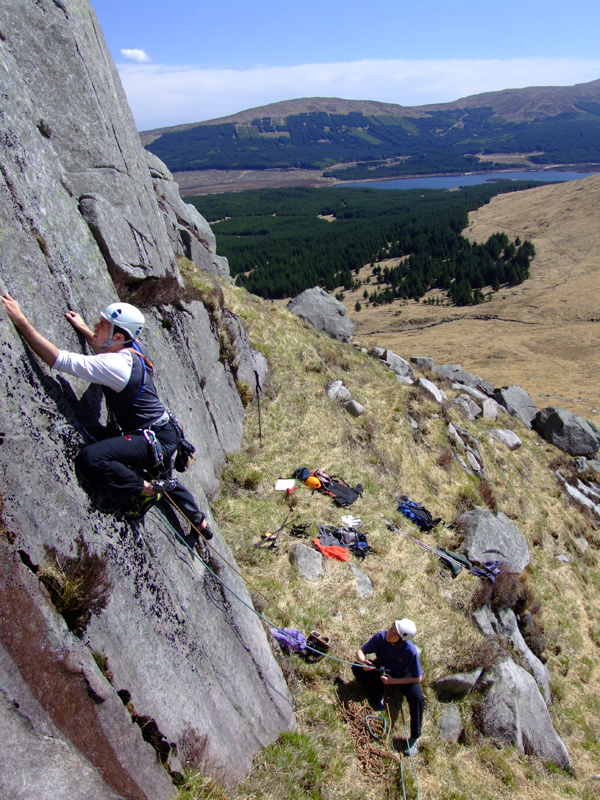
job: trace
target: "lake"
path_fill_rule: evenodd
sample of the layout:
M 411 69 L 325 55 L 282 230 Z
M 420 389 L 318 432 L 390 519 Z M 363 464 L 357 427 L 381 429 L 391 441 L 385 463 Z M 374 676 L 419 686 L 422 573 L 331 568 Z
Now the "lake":
M 586 178 L 596 173 L 591 172 L 577 172 L 554 170 L 524 171 L 512 171 L 505 171 L 470 173 L 445 176 L 427 177 L 401 178 L 375 181 L 368 181 L 341 183 L 336 186 L 384 189 L 442 189 L 457 188 L 502 180 L 522 181 L 521 180 L 548 182 L 561 182 Z

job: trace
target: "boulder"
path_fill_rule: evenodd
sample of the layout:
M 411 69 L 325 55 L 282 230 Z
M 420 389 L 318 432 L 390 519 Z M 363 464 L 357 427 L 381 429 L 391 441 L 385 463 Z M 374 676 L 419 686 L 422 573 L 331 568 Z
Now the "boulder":
M 487 509 L 478 507 L 463 514 L 458 518 L 457 525 L 464 538 L 459 550 L 472 561 L 484 562 L 495 560 L 502 561 L 506 570 L 515 573 L 520 573 L 529 564 L 530 556 L 526 541 L 521 533 L 510 519 L 500 511 L 496 516 Z
M 438 374 L 450 381 L 458 382 L 480 390 L 488 396 L 494 393 L 494 387 L 485 381 L 463 370 L 460 364 L 450 364 L 446 365 L 433 366 L 433 372 Z
M 422 368 L 433 368 L 434 364 L 434 359 L 429 357 L 421 356 L 411 356 L 410 359 L 411 362 Z
M 378 358 L 386 364 L 396 375 L 400 382 L 410 385 L 415 382 L 415 374 L 413 369 L 409 362 L 403 358 L 395 354 L 393 351 L 379 347 L 374 347 L 369 351 L 369 355 Z
M 350 564 L 350 569 L 355 579 L 356 592 L 358 599 L 363 599 L 372 595 L 373 593 L 373 585 L 371 579 L 357 567 L 353 564 Z
M 352 396 L 350 391 L 344 385 L 341 380 L 335 380 L 329 387 L 327 391 L 328 396 L 332 400 L 339 400 L 343 402 L 351 399 Z
M 362 415 L 365 411 L 364 407 L 354 399 L 350 399 L 342 403 L 344 409 L 353 417 L 358 417 Z
M 289 554 L 290 561 L 296 568 L 301 576 L 308 580 L 315 581 L 319 580 L 323 575 L 323 556 L 318 551 L 297 541 L 290 549 Z
M 415 374 L 409 362 L 394 353 L 388 349 L 382 358 L 384 362 L 396 375 L 411 381 L 415 381 Z
M 500 405 L 506 408 L 509 414 L 518 418 L 529 428 L 537 412 L 537 409 L 533 401 L 526 391 L 521 386 L 512 385 L 510 386 L 505 386 L 494 391 L 493 399 Z
M 517 434 L 510 430 L 506 429 L 493 429 L 489 431 L 492 437 L 512 451 L 517 449 L 523 445 Z
M 478 389 L 474 387 L 462 383 L 456 382 L 452 384 L 452 388 L 457 391 L 461 393 L 466 393 L 475 399 L 482 402 L 489 399 L 487 395 Z
M 324 332 L 331 337 L 343 342 L 351 342 L 354 329 L 354 325 L 348 317 L 347 310 L 344 305 L 319 287 L 314 287 L 304 291 L 290 301 L 287 305 L 288 309 L 318 330 Z
M 482 415 L 484 419 L 490 419 L 495 421 L 497 419 L 500 407 L 498 405 L 492 398 L 488 398 L 482 401 Z
M 479 668 L 468 672 L 452 674 L 437 680 L 432 684 L 436 692 L 441 699 L 454 698 L 462 698 L 472 691 L 482 673 L 483 669 Z
M 538 411 L 533 420 L 532 426 L 542 437 L 555 446 L 573 456 L 592 456 L 600 449 L 600 441 L 597 434 L 585 419 L 564 409 L 548 407 Z
M 517 746 L 524 754 L 534 755 L 565 769 L 571 768 L 571 762 L 565 745 L 554 729 L 546 704 L 533 677 L 510 659 L 506 659 L 484 674 L 483 678 L 491 687 L 482 704 L 481 719 L 483 733 L 501 744 Z
M 463 722 L 460 707 L 454 704 L 450 704 L 444 708 L 436 723 L 436 727 L 438 735 L 442 740 L 449 742 L 457 742 L 461 737 L 463 730 Z
M 437 386 L 431 381 L 427 379 L 423 378 L 419 378 L 417 382 L 418 385 L 437 402 L 441 405 L 447 398 L 446 393 Z
M 459 397 L 455 398 L 452 402 L 462 408 L 469 420 L 473 421 L 482 414 L 482 409 L 468 394 L 461 394 Z

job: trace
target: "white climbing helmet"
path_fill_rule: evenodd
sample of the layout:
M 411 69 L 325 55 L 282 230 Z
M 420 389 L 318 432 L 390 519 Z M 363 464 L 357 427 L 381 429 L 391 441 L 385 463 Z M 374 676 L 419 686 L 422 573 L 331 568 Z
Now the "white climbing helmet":
M 417 629 L 415 624 L 412 620 L 405 618 L 395 621 L 394 625 L 398 634 L 403 641 L 406 641 L 414 637 Z
M 110 337 L 108 338 L 112 341 L 115 326 L 127 331 L 133 340 L 141 334 L 145 322 L 145 318 L 137 308 L 131 304 L 118 302 L 108 305 L 99 315 L 111 323 Z

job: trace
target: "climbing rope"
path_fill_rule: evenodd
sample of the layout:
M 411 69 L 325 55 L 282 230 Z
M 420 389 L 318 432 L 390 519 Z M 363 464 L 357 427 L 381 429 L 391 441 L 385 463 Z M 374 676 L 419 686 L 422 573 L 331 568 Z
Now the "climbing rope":
M 271 628 L 280 628 L 260 613 L 251 605 L 244 600 L 229 586 L 224 581 L 186 541 L 160 510 L 155 505 L 152 510 L 156 511 L 181 543 L 187 548 L 194 558 L 198 558 L 215 578 L 220 582 L 225 589 Z M 281 614 L 300 629 L 307 629 L 279 607 L 250 581 L 219 551 L 209 542 L 203 539 L 204 543 L 212 552 L 218 556 L 250 587 Z M 326 653 L 306 643 L 296 640 L 299 644 L 304 644 L 304 648 L 313 652 L 320 657 L 324 657 L 341 664 L 362 666 L 355 662 Z M 185 514 L 166 492 L 164 495 L 168 500 L 171 506 L 175 509 L 185 518 Z M 201 536 L 203 531 L 190 522 L 191 527 Z
M 389 725 L 382 713 L 375 715 L 367 714 L 364 718 L 367 729 L 372 737 L 376 739 L 383 739 L 389 729 L 389 737 L 391 753 L 386 755 L 400 761 L 400 768 L 403 796 L 403 800 L 406 800 L 403 760 L 398 758 L 393 742 L 393 731 L 391 723 L 391 716 L 388 703 L 387 710 L 390 721 Z M 158 508 L 153 509 L 159 514 L 167 526 L 194 557 L 199 559 L 210 573 L 226 590 L 267 625 L 271 628 L 278 627 L 246 601 L 226 583 L 186 541 Z M 300 625 L 293 618 L 274 603 L 256 587 L 221 553 L 212 545 L 208 541 L 204 541 L 208 548 L 222 559 L 247 585 L 251 587 L 280 613 L 295 624 Z M 311 650 L 320 657 L 324 657 L 338 663 L 353 666 L 363 666 L 352 661 L 337 657 L 313 647 L 306 642 L 305 649 Z M 408 751 L 417 787 L 417 800 L 421 797 L 416 769 L 412 754 Z M 373 731 L 371 720 L 379 720 L 383 727 L 382 733 L 378 735 Z M 175 509 L 185 518 L 182 511 L 168 493 L 164 493 L 170 504 Z M 406 743 L 408 743 L 408 736 L 404 716 L 402 700 L 400 706 Z M 202 537 L 202 530 L 190 522 L 191 527 Z M 374 751 L 377 755 L 384 756 L 387 754 Z M 368 748 L 370 753 L 373 748 Z

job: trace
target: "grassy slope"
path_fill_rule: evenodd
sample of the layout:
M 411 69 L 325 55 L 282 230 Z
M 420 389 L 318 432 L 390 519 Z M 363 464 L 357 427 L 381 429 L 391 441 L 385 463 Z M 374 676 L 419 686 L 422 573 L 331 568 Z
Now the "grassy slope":
M 247 408 L 244 447 L 228 464 L 214 513 L 244 575 L 294 621 L 284 617 L 261 597 L 257 602 L 275 624 L 325 632 L 332 638 L 335 655 L 348 659 L 369 634 L 401 616 L 413 617 L 419 628 L 416 642 L 422 650 L 427 704 L 422 743 L 416 762 L 422 796 L 438 800 L 505 798 L 590 798 L 598 796 L 598 784 L 590 780 L 598 770 L 600 723 L 598 649 L 600 645 L 598 533 L 585 515 L 569 504 L 549 465 L 560 454 L 513 418 L 502 418 L 502 424 L 517 431 L 524 447 L 512 454 L 486 436 L 490 421 L 467 422 L 455 406 L 440 408 L 413 388 L 401 386 L 378 362 L 307 327 L 287 311 L 226 285 L 225 304 L 242 317 L 252 342 L 269 360 L 270 374 L 261 399 L 263 444 L 259 447 L 257 404 Z M 554 704 L 551 711 L 556 729 L 564 739 L 575 767 L 575 776 L 559 772 L 513 749 L 499 749 L 479 735 L 470 715 L 477 696 L 462 701 L 465 724 L 465 744 L 443 744 L 435 734 L 435 721 L 444 709 L 430 685 L 433 679 L 476 662 L 484 641 L 469 619 L 470 599 L 481 580 L 465 573 L 453 582 L 431 554 L 385 529 L 381 516 L 394 517 L 396 495 L 406 493 L 451 523 L 461 511 L 483 503 L 478 482 L 461 470 L 456 461 L 443 468 L 438 461 L 447 448 L 444 417 L 470 430 L 479 440 L 491 488 L 499 509 L 513 519 L 528 541 L 532 558 L 527 581 L 541 604 Z M 386 777 L 377 779 L 365 775 L 355 754 L 350 730 L 338 714 L 334 678 L 350 681 L 349 667 L 327 660 L 311 665 L 294 656 L 284 662 L 297 705 L 298 731 L 257 756 L 255 768 L 244 785 L 226 795 L 231 800 L 298 798 L 380 799 L 400 796 L 398 765 L 390 758 Z M 286 497 L 272 490 L 278 476 L 288 477 L 296 466 L 322 467 L 365 486 L 364 496 L 350 510 L 361 518 L 375 552 L 359 565 L 374 581 L 374 596 L 358 601 L 348 565 L 326 560 L 324 578 L 316 584 L 297 578 L 286 554 L 294 539 L 282 535 L 276 550 L 254 548 L 263 533 L 277 529 L 287 513 Z M 295 494 L 296 512 L 306 522 L 337 522 L 342 512 L 301 486 Z M 327 398 L 325 386 L 340 378 L 367 410 L 356 420 Z M 197 778 L 180 798 L 226 797 L 216 784 Z M 428 543 L 451 548 L 458 544 L 455 532 L 444 527 L 427 537 Z M 418 538 L 417 528 L 395 516 L 400 528 Z M 575 539 L 584 536 L 592 546 L 583 554 Z M 408 797 L 417 797 L 411 776 L 407 776 Z M 572 560 L 564 566 L 555 557 L 567 553 Z M 408 417 L 419 420 L 419 431 L 414 433 Z

